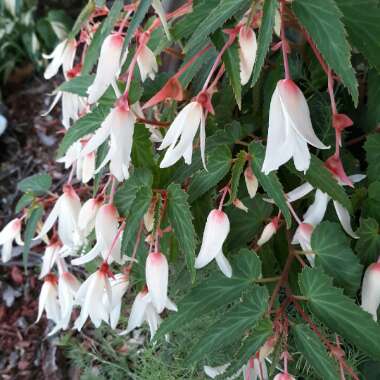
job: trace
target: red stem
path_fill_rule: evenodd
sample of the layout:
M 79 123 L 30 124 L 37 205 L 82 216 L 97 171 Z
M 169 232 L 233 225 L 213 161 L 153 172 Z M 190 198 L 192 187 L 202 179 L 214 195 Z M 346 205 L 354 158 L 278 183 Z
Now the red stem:
M 282 0 L 280 5 L 281 23 L 281 34 L 280 32 L 281 39 L 281 43 L 283 58 L 285 74 L 285 79 L 291 79 L 291 76 L 289 66 L 288 57 L 287 55 L 289 50 L 287 41 L 285 35 L 285 19 L 284 15 L 285 7 L 285 2 L 286 1 Z

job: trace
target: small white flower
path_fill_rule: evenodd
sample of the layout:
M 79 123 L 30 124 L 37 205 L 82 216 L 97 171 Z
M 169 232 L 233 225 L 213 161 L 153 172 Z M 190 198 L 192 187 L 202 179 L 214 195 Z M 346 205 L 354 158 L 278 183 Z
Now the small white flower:
M 22 221 L 18 218 L 16 218 L 11 221 L 1 230 L 0 235 L 0 247 L 2 244 L 2 261 L 5 263 L 11 259 L 13 241 L 15 240 L 18 245 L 23 245 L 23 242 L 21 240 L 21 227 Z
M 254 198 L 257 192 L 258 186 L 258 182 L 257 178 L 254 174 L 249 163 L 249 165 L 244 172 L 245 182 L 248 193 L 251 199 Z
M 256 57 L 257 47 L 256 37 L 255 33 L 253 29 L 247 26 L 240 27 L 239 36 L 239 43 L 240 47 L 239 51 L 240 63 L 240 76 L 241 84 L 243 85 L 247 84 L 251 76 L 253 69 Z
M 293 237 L 291 244 L 296 245 L 294 244 L 299 244 L 301 247 L 303 251 L 308 252 L 312 251 L 311 244 L 311 236 L 314 229 L 314 226 L 311 224 L 303 222 L 304 223 L 299 224 Z M 314 266 L 315 260 L 315 255 L 310 253 L 309 252 L 306 256 L 311 266 Z
M 278 82 L 271 100 L 269 115 L 269 123 L 268 136 L 265 157 L 262 170 L 265 174 L 277 169 L 292 158 L 297 170 L 306 172 L 310 164 L 310 154 L 307 145 L 308 144 L 320 149 L 325 149 L 329 148 L 322 143 L 315 134 L 313 130 L 308 106 L 305 98 L 302 92 L 292 80 L 286 79 Z
M 76 295 L 76 303 L 81 304 L 81 311 L 79 316 L 75 323 L 74 327 L 80 331 L 89 316 L 95 327 L 99 327 L 102 321 L 108 322 L 108 318 L 110 309 L 109 305 L 112 303 L 112 292 L 109 278 L 109 264 L 103 263 L 99 269 L 95 273 L 91 274 L 87 280 L 81 285 Z M 103 295 L 105 294 L 108 299 L 108 302 L 104 302 Z
M 169 272 L 167 259 L 162 253 L 158 252 L 152 252 L 147 256 L 145 271 L 146 269 L 146 281 L 148 290 L 151 296 L 152 302 L 156 309 L 159 314 L 164 310 L 166 303 L 167 299 L 168 281 L 168 272 Z
M 72 274 L 66 270 L 60 273 L 58 281 L 58 298 L 60 306 L 61 311 L 60 328 L 66 330 L 68 327 L 74 305 L 74 301 L 77 293 L 80 287 L 80 284 L 73 274 Z
M 205 227 L 200 251 L 195 261 L 195 268 L 198 269 L 202 268 L 209 264 L 214 259 L 215 259 L 221 271 L 228 277 L 232 277 L 232 269 L 230 264 L 224 255 L 222 250 L 223 244 L 230 230 L 230 223 L 227 214 L 220 210 L 214 209 L 209 213 Z
M 44 73 L 44 78 L 49 79 L 56 75 L 62 65 L 64 74 L 66 77 L 67 72 L 72 69 L 75 55 L 76 51 L 76 42 L 74 38 L 70 40 L 66 39 L 58 44 L 50 55 L 43 55 L 44 58 L 48 59 L 52 59 L 51 63 L 49 64 Z
M 57 283 L 57 279 L 55 275 L 50 274 L 45 277 L 44 282 L 42 286 L 41 291 L 39 298 L 39 303 L 38 314 L 36 324 L 40 319 L 44 310 L 46 311 L 46 315 L 48 319 L 52 320 L 58 326 L 60 322 L 61 316 L 60 306 L 58 300 Z
M 377 321 L 377 310 L 379 306 L 380 302 L 380 261 L 372 264 L 366 269 L 363 279 L 361 295 L 362 300 L 361 305 L 362 309 L 366 311 L 372 315 L 374 321 Z
M 184 107 L 175 118 L 158 149 L 161 150 L 168 148 L 163 159 L 160 164 L 161 169 L 174 165 L 182 156 L 184 159 L 186 164 L 190 165 L 192 160 L 193 145 L 193 141 L 198 130 L 200 127 L 200 145 L 202 161 L 205 168 L 205 117 L 202 105 L 197 101 L 193 101 Z
M 58 240 L 54 239 L 52 239 L 52 241 L 46 246 L 44 254 L 42 260 L 42 264 L 41 271 L 39 276 L 39 280 L 43 278 L 51 272 L 51 270 L 56 262 L 59 255 L 59 253 L 62 247 Z
M 127 329 L 119 335 L 124 335 L 141 326 L 145 320 L 148 324 L 150 329 L 151 340 L 152 340 L 161 322 L 161 319 L 157 311 L 152 302 L 151 296 L 147 289 L 145 289 L 138 293 L 133 303 L 128 323 Z M 178 311 L 176 306 L 168 297 L 166 300 L 165 307 L 169 310 L 174 311 Z
M 139 51 L 137 55 L 137 63 L 140 71 L 141 79 L 144 82 L 148 76 L 153 81 L 158 70 L 158 67 L 156 59 L 153 53 L 149 47 L 145 45 L 144 45 L 139 48 Z
M 112 109 L 100 127 L 90 139 L 84 147 L 81 153 L 82 158 L 83 157 L 94 151 L 110 136 L 110 148 L 108 153 L 103 161 L 97 170 L 98 173 L 109 161 L 110 163 L 110 172 L 121 182 L 129 178 L 129 169 L 133 139 L 135 117 L 128 107 L 121 103 Z
M 98 213 L 99 209 L 102 205 L 104 200 L 103 196 L 100 196 L 96 198 L 91 198 L 86 201 L 82 206 L 79 213 L 78 220 L 78 226 L 81 233 L 85 238 L 91 233 L 95 226 L 95 222 L 97 213 Z
M 96 75 L 94 81 L 88 90 L 88 102 L 91 104 L 96 103 L 105 92 L 110 85 L 116 86 L 116 81 L 120 73 L 121 67 L 126 56 L 126 54 L 122 58 L 122 50 L 124 42 L 124 38 L 121 34 L 118 33 L 112 34 L 106 37 L 102 45 L 100 53 Z

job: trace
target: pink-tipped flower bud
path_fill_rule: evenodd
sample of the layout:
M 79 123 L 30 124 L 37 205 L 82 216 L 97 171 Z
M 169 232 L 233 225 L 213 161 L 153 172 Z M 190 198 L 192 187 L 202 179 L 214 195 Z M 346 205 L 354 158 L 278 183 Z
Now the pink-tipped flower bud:
M 256 36 L 253 29 L 247 26 L 240 27 L 239 36 L 239 44 L 240 48 L 239 52 L 240 62 L 240 76 L 241 84 L 243 85 L 247 84 L 251 76 L 253 69 L 254 63 L 256 58 L 257 46 Z
M 258 182 L 257 178 L 254 174 L 250 165 L 245 169 L 244 174 L 246 187 L 249 195 L 251 199 L 254 198 L 257 192 L 258 186 Z
M 279 219 L 280 218 L 276 217 L 271 220 L 271 222 L 267 224 L 264 228 L 260 237 L 256 244 L 259 246 L 261 246 L 268 242 L 273 236 L 277 231 L 279 227 Z
M 236 198 L 232 202 L 234 206 L 239 209 L 247 213 L 248 211 L 248 207 L 246 207 L 242 201 L 240 199 Z
M 362 289 L 361 298 L 362 296 L 362 301 L 361 305 L 362 309 L 366 311 L 371 314 L 374 320 L 377 321 L 377 310 L 379 306 L 380 302 L 380 263 L 379 261 L 370 265 L 366 270 L 363 278 Z

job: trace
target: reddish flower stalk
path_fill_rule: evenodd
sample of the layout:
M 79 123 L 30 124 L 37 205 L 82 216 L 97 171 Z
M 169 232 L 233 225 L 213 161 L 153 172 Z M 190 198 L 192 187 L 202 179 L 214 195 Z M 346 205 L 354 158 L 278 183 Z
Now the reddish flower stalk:
M 291 75 L 290 72 L 288 59 L 289 47 L 285 34 L 285 0 L 282 0 L 280 5 L 281 25 L 281 34 L 280 32 L 281 40 L 281 45 L 283 57 L 284 66 L 285 74 L 285 79 L 291 79 Z
M 106 258 L 104 261 L 106 264 L 108 261 L 109 257 L 110 257 L 113 250 L 116 244 L 116 243 L 124 229 L 126 224 L 125 221 L 123 221 L 118 230 L 112 242 L 110 247 Z

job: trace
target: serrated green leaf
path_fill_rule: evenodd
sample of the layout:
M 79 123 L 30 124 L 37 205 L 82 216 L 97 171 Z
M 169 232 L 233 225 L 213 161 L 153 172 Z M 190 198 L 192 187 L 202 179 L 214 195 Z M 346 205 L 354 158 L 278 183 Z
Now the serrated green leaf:
M 235 41 L 225 52 L 222 57 L 223 62 L 232 88 L 234 93 L 237 105 L 241 110 L 241 106 L 242 88 L 240 78 L 240 60 L 239 56 L 237 43 Z M 212 35 L 211 39 L 214 44 L 219 51 L 222 49 L 228 39 L 222 31 L 218 30 Z
M 291 5 L 293 11 L 302 25 L 307 31 L 326 62 L 337 75 L 341 78 L 342 82 L 348 89 L 356 107 L 358 103 L 358 85 L 354 70 L 350 60 L 351 56 L 350 47 L 346 38 L 346 32 L 342 20 L 342 14 L 334 0 L 294 0 Z
M 311 239 L 311 245 L 312 251 L 316 254 L 315 263 L 317 267 L 320 266 L 328 274 L 333 277 L 337 284 L 343 287 L 351 294 L 355 294 L 360 285 L 362 272 L 363 268 L 358 259 L 351 249 L 349 241 L 346 235 L 338 224 L 326 221 L 318 225 L 314 230 Z
M 380 34 L 379 11 L 380 13 L 379 2 L 376 0 L 335 0 L 343 15 L 343 20 L 348 32 L 350 39 L 355 47 L 361 52 L 371 65 L 377 69 L 380 73 L 380 41 L 378 37 Z
M 71 145 L 86 135 L 95 132 L 99 128 L 106 117 L 109 111 L 109 107 L 99 105 L 91 112 L 85 115 L 76 121 L 67 131 L 59 146 L 57 155 L 60 157 L 64 155 Z
M 134 170 L 130 176 L 120 188 L 116 191 L 114 199 L 114 203 L 120 215 L 127 217 L 135 201 L 137 194 L 140 189 L 144 187 L 148 187 L 148 188 L 152 186 L 153 178 L 152 173 L 147 169 L 139 168 Z
M 31 203 L 32 203 L 35 198 L 36 197 L 32 194 L 30 193 L 26 193 L 22 195 L 22 196 L 18 201 L 15 208 L 15 213 L 18 213 L 26 207 Z
M 368 165 L 367 174 L 369 181 L 377 181 L 380 177 L 380 165 L 378 164 L 380 161 L 380 134 L 369 134 L 364 145 L 364 148 L 366 152 L 366 158 Z
M 229 171 L 231 164 L 231 153 L 230 149 L 226 146 L 220 146 L 210 152 L 207 156 L 207 171 L 203 169 L 196 173 L 193 177 L 188 190 L 189 196 L 189 202 L 191 203 L 198 198 L 204 194 L 212 187 L 219 183 Z
M 303 180 L 308 182 L 314 187 L 319 189 L 323 192 L 327 193 L 330 197 L 337 201 L 351 213 L 352 213 L 352 207 L 351 202 L 341 185 L 339 185 L 337 181 L 328 170 L 320 159 L 313 155 L 311 155 L 311 160 L 310 165 L 308 171 L 304 174 L 296 170 L 293 165 L 289 164 L 286 165 L 287 168 Z
M 370 69 L 368 73 L 367 80 L 367 102 L 366 117 L 365 119 L 366 123 L 363 127 L 364 131 L 368 132 L 372 131 L 377 127 L 380 122 L 380 104 L 378 100 L 380 97 L 380 73 L 374 69 Z
M 283 214 L 288 228 L 291 226 L 291 222 L 292 218 L 288 207 L 286 201 L 284 193 L 283 188 L 276 174 L 272 172 L 266 176 L 261 170 L 264 159 L 265 153 L 265 149 L 260 143 L 252 142 L 249 146 L 249 151 L 251 155 L 252 159 L 251 161 L 252 169 L 260 184 L 266 192 L 268 196 L 272 198 Z
M 195 260 L 196 235 L 192 220 L 192 216 L 188 202 L 188 196 L 181 188 L 178 184 L 171 184 L 168 188 L 167 212 L 168 212 L 169 221 L 177 238 L 182 251 L 185 255 L 186 263 L 189 271 L 193 282 L 195 278 L 195 270 L 194 266 Z
M 357 231 L 359 238 L 356 244 L 355 249 L 361 261 L 364 265 L 368 265 L 376 261 L 377 261 L 380 251 L 380 233 L 379 235 L 380 228 L 378 222 L 372 218 L 366 219 L 361 219 L 359 228 Z
M 365 201 L 362 216 L 367 217 L 371 217 L 378 221 L 380 221 L 380 181 L 375 181 L 370 184 L 367 192 L 368 196 L 366 200 Z
M 23 256 L 22 254 L 23 259 L 23 263 L 26 274 L 27 272 L 28 259 L 30 248 L 31 242 L 34 236 L 37 226 L 37 224 L 42 217 L 44 211 L 42 206 L 39 205 L 32 209 L 30 215 L 27 220 L 24 235 L 24 239 Z
M 69 38 L 74 38 L 79 32 L 83 24 L 88 21 L 89 16 L 93 13 L 96 7 L 95 1 L 93 0 L 89 0 L 85 7 L 82 10 L 78 16 L 70 33 L 68 37 Z
M 191 351 L 187 359 L 190 363 L 198 361 L 207 355 L 240 339 L 246 330 L 253 327 L 262 317 L 266 311 L 269 296 L 267 288 L 254 285 L 250 290 L 247 296 L 243 297 L 243 301 L 235 306 L 223 315 L 221 319 L 207 329 L 207 333 L 196 344 Z
M 136 240 L 136 236 L 139 229 L 140 223 L 142 222 L 144 215 L 148 210 L 152 199 L 152 192 L 151 188 L 145 186 L 140 188 L 137 192 L 132 205 L 131 206 L 130 211 L 127 217 L 126 224 L 122 237 L 121 249 L 123 255 L 131 256 Z
M 231 203 L 236 198 L 238 191 L 238 190 L 240 179 L 246 160 L 247 153 L 244 151 L 240 151 L 238 155 L 237 154 L 236 159 L 233 165 L 231 177 L 231 184 L 230 189 L 231 187 L 230 199 Z
M 316 268 L 304 268 L 299 277 L 300 287 L 303 295 L 307 297 L 307 304 L 315 317 L 316 317 L 334 332 L 340 335 L 346 340 L 350 342 L 375 360 L 380 360 L 380 328 L 378 324 L 374 322 L 370 314 L 364 311 L 351 299 L 344 295 L 342 290 L 331 285 L 333 280 Z
M 24 179 L 17 184 L 17 188 L 21 191 L 25 193 L 29 192 L 37 195 L 41 195 L 46 193 L 50 188 L 52 184 L 51 176 L 45 173 L 33 175 Z
M 99 57 L 101 46 L 107 36 L 112 32 L 113 28 L 119 17 L 120 13 L 123 8 L 124 0 L 116 0 L 113 4 L 111 9 L 108 15 L 101 25 L 95 33 L 86 53 L 82 69 L 82 75 L 89 74 Z
M 276 10 L 278 6 L 277 0 L 265 0 L 263 8 L 263 15 L 259 32 L 258 39 L 257 48 L 257 52 L 253 72 L 251 87 L 253 87 L 256 83 L 259 78 L 261 70 L 264 64 L 266 56 L 270 46 L 272 39 L 275 17 Z
M 325 347 L 317 335 L 306 325 L 302 324 L 298 324 L 291 329 L 294 335 L 297 350 L 300 351 L 307 361 L 314 369 L 321 379 L 326 380 L 334 380 L 339 379 L 340 375 L 337 364 L 328 353 Z
M 153 155 L 153 146 L 150 140 L 150 133 L 148 129 L 142 124 L 136 124 L 134 129 L 132 150 L 131 154 L 132 160 L 134 167 L 143 167 L 151 169 L 155 168 L 155 163 Z
M 243 247 L 245 246 L 253 240 L 262 228 L 263 222 L 268 218 L 269 218 L 274 207 L 268 203 L 263 201 L 260 196 L 257 196 L 253 199 L 243 197 L 242 202 L 249 208 L 247 213 L 237 208 L 233 207 L 234 208 L 229 207 L 225 209 L 230 219 L 231 230 L 227 238 L 227 247 L 231 250 Z
M 232 17 L 238 12 L 243 12 L 248 9 L 251 4 L 251 0 L 220 0 L 219 4 L 208 15 L 197 27 L 193 32 L 191 37 L 185 47 L 183 51 L 187 52 L 201 46 L 206 42 L 209 35 L 219 28 L 222 27 L 225 22 Z
M 87 96 L 87 91 L 88 87 L 93 83 L 94 77 L 93 75 L 80 75 L 61 84 L 57 89 L 57 91 L 62 91 L 76 94 L 83 97 Z
M 231 375 L 236 373 L 242 366 L 247 364 L 250 358 L 264 345 L 268 338 L 272 337 L 273 331 L 273 327 L 271 321 L 268 319 L 264 319 L 259 321 L 253 330 L 250 336 L 244 340 L 241 347 L 234 356 L 234 359 L 227 371 L 224 375 Z M 222 380 L 222 377 L 217 377 L 218 379 Z
M 260 260 L 255 251 L 246 248 L 242 248 L 239 252 L 235 260 L 234 271 L 234 276 L 242 278 L 246 278 L 248 280 L 252 282 L 262 277 L 262 265 Z

